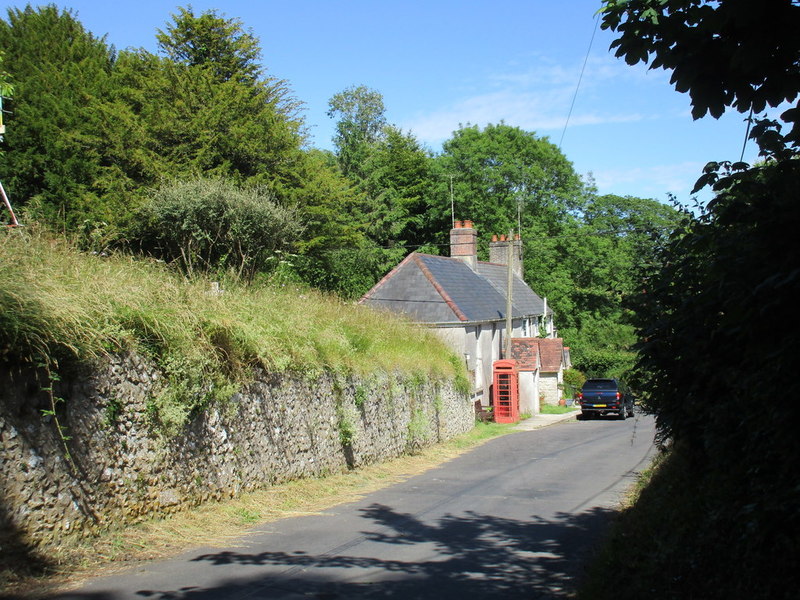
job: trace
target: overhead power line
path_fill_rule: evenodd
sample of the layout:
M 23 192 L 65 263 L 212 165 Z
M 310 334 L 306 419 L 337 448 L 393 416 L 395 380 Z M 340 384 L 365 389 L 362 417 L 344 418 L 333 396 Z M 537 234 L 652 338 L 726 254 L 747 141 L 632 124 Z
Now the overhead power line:
M 581 70 L 577 85 L 572 100 L 565 124 L 559 141 L 558 148 L 561 149 L 563 141 L 573 110 L 581 83 L 591 50 L 599 21 L 599 13 L 596 18 L 595 23 L 585 58 Z

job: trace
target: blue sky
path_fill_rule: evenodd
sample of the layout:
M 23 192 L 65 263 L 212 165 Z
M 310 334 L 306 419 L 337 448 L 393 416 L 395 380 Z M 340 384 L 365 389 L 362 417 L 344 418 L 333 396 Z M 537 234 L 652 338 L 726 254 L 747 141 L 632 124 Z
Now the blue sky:
M 608 51 L 614 34 L 597 29 L 587 58 L 600 0 L 460 0 L 284 0 L 216 1 L 196 0 L 190 3 L 197 13 L 207 9 L 238 19 L 260 39 L 267 73 L 286 80 L 296 96 L 303 104 L 314 147 L 330 148 L 334 122 L 325 115 L 330 96 L 352 85 L 365 85 L 383 93 L 388 121 L 415 135 L 426 146 L 435 152 L 460 124 L 506 123 L 545 136 L 558 145 L 582 176 L 591 173 L 600 192 L 668 200 L 668 192 L 685 204 L 691 204 L 690 190 L 708 160 L 739 160 L 746 128 L 743 115 L 732 111 L 719 120 L 692 121 L 688 96 L 672 90 L 668 73 L 629 66 Z M 76 0 L 56 4 L 73 10 L 86 28 L 120 49 L 134 46 L 156 51 L 155 34 L 184 3 L 152 0 L 138 1 Z M 585 59 L 586 67 L 566 131 L 567 117 Z M 755 161 L 756 148 L 749 142 L 743 159 Z M 3 3 L 3 19 L 9 6 L 24 7 L 24 3 Z

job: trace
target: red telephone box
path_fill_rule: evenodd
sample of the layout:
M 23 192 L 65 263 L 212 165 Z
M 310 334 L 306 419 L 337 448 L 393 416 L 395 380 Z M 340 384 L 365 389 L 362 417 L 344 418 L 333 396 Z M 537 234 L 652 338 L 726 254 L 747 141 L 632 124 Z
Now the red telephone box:
M 493 363 L 493 394 L 494 420 L 498 423 L 516 423 L 519 419 L 519 404 L 517 360 L 498 360 Z

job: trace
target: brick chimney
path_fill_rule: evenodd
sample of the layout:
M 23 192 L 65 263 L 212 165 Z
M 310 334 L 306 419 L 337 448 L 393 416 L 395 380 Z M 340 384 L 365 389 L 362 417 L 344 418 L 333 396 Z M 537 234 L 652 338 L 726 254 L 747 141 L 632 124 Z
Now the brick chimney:
M 489 247 L 490 256 L 489 262 L 497 264 L 508 265 L 508 252 L 510 246 L 514 257 L 514 272 L 518 277 L 522 278 L 523 271 L 522 258 L 522 243 L 519 234 L 516 234 L 513 241 L 509 242 L 506 235 L 493 235 Z
M 456 221 L 453 228 L 450 233 L 450 253 L 451 257 L 458 258 L 463 261 L 475 271 L 477 268 L 477 233 L 473 226 L 472 221 L 467 220 L 462 223 L 461 221 Z

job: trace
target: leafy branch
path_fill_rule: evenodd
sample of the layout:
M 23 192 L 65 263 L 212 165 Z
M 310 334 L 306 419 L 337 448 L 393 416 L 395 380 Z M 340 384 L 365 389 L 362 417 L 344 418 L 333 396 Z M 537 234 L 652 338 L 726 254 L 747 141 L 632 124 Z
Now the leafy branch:
M 68 441 L 72 438 L 66 434 L 67 430 L 61 423 L 58 417 L 56 408 L 59 403 L 63 403 L 64 399 L 54 394 L 54 384 L 60 380 L 60 376 L 51 370 L 49 363 L 43 362 L 36 365 L 44 370 L 49 385 L 40 389 L 47 393 L 50 404 L 50 408 L 41 410 L 43 417 L 51 417 L 55 425 L 58 434 L 64 449 L 64 455 L 69 464 L 74 468 L 75 466 L 68 445 Z

